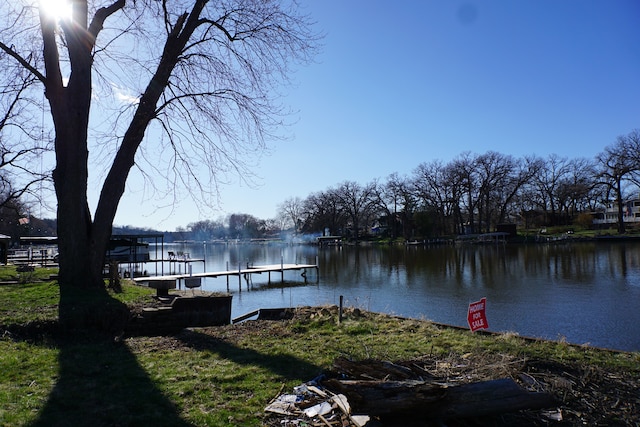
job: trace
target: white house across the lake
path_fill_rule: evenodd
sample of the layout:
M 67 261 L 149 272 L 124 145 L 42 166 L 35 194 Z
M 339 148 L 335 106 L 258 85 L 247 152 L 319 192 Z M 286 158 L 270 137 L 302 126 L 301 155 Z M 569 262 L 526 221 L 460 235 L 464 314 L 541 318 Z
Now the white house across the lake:
M 640 199 L 632 199 L 624 202 L 623 209 L 623 221 L 626 223 L 640 223 Z M 594 224 L 614 224 L 618 222 L 618 204 L 613 203 L 602 212 L 598 212 L 594 217 Z

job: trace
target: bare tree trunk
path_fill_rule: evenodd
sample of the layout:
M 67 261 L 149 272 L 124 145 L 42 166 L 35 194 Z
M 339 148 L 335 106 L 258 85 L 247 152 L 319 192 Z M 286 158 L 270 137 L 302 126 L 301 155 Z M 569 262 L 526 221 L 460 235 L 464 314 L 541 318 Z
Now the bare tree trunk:
M 617 212 L 618 219 L 618 223 L 617 228 L 619 234 L 624 234 L 626 231 L 624 222 L 623 205 L 622 195 L 621 182 L 621 178 L 616 179 L 616 185 L 615 189 L 616 193 L 616 200 L 618 208 L 618 214 Z
M 57 68 L 56 54 L 45 51 L 53 56 L 47 75 L 47 94 L 51 107 L 56 133 L 56 167 L 53 173 L 54 182 L 58 205 L 57 209 L 59 250 L 61 255 L 60 270 L 60 281 L 62 285 L 83 288 L 100 286 L 101 270 L 97 268 L 96 242 L 92 234 L 92 222 L 87 200 L 88 164 L 87 136 L 91 95 L 91 52 L 87 48 L 82 38 L 68 37 L 70 57 L 74 70 L 67 87 L 63 86 Z
M 60 285 L 78 288 L 99 288 L 104 286 L 101 275 L 104 255 L 110 235 L 110 229 L 99 238 L 95 234 L 87 199 L 87 169 L 86 126 L 76 124 L 86 119 L 77 105 L 69 108 L 70 112 L 58 111 L 59 115 L 68 117 L 64 120 L 59 120 L 56 128 L 57 164 L 53 174 L 58 203 L 57 221 L 58 229 L 58 244 L 61 257 L 59 277 Z M 76 98 L 75 93 L 65 93 L 65 98 Z
M 64 330 L 101 330 L 112 329 L 112 320 L 117 319 L 115 329 L 121 329 L 127 318 L 127 310 L 120 305 L 114 310 L 119 314 L 109 313 L 111 304 L 105 289 L 102 273 L 104 257 L 112 227 L 98 227 L 99 234 L 93 225 L 87 198 L 88 176 L 88 148 L 87 144 L 92 90 L 92 48 L 95 42 L 96 28 L 88 28 L 87 2 L 76 2 L 73 11 L 73 25 L 64 28 L 65 37 L 71 71 L 68 82 L 64 85 L 56 37 L 57 25 L 56 20 L 41 14 L 41 25 L 44 44 L 43 52 L 46 72 L 44 80 L 46 96 L 49 102 L 55 129 L 56 168 L 53 172 L 54 185 L 58 204 L 57 208 L 58 242 L 60 257 L 59 283 L 60 289 L 59 320 Z M 105 17 L 125 4 L 121 1 L 113 4 L 111 10 L 102 9 L 91 24 L 100 26 Z

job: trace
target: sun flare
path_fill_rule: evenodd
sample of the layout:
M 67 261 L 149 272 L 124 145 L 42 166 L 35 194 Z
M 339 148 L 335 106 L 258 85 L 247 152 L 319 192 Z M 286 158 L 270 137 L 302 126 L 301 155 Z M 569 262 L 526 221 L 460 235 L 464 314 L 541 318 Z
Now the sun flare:
M 71 18 L 72 10 L 71 4 L 70 0 L 40 0 L 39 2 L 41 11 L 45 16 L 54 18 L 57 20 L 66 20 Z

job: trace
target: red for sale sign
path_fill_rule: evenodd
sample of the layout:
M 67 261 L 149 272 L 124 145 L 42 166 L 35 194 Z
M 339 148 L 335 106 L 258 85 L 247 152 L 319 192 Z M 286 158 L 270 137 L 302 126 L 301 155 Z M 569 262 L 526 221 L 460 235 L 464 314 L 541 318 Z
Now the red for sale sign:
M 488 329 L 488 324 L 486 316 L 486 298 L 482 298 L 480 301 L 474 302 L 469 304 L 468 315 L 468 323 L 471 331 L 473 332 L 479 329 Z

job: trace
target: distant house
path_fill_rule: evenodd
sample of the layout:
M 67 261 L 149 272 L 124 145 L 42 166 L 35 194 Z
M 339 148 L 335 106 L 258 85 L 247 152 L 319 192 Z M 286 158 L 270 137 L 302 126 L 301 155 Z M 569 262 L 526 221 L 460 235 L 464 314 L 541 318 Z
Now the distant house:
M 623 214 L 623 219 L 624 223 L 640 223 L 640 199 L 633 199 L 625 202 L 622 208 Z M 618 221 L 618 205 L 614 203 L 605 209 L 604 212 L 598 212 L 595 216 L 593 222 L 595 224 L 616 224 Z

